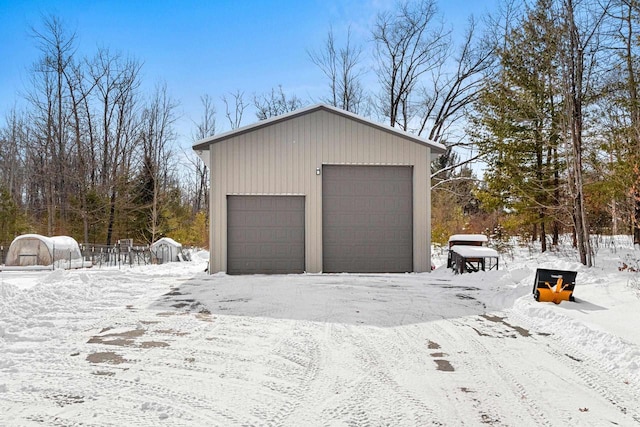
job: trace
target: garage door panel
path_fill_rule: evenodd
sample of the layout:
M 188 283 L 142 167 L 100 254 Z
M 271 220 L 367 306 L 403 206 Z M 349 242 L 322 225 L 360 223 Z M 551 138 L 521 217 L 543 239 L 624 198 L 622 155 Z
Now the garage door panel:
M 280 211 L 275 213 L 275 217 L 273 221 L 278 224 L 287 224 L 293 227 L 304 227 L 304 217 L 300 217 L 299 212 L 288 210 L 290 211 Z
M 380 214 L 369 214 L 368 217 L 369 222 L 372 226 L 377 227 L 383 227 L 388 221 L 389 220 L 388 215 Z
M 228 196 L 227 201 L 228 214 L 227 219 L 228 230 L 227 235 L 227 273 L 232 274 L 279 274 L 304 272 L 305 257 L 304 253 L 305 247 L 304 196 Z
M 412 168 L 391 166 L 324 166 L 323 174 L 323 272 L 398 272 L 413 271 L 413 205 Z

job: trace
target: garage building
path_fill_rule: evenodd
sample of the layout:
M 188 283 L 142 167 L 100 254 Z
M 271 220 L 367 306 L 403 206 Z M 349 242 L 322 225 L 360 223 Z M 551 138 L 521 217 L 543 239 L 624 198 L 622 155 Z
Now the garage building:
M 232 274 L 274 274 L 312 272 L 338 273 L 343 272 L 430 272 L 430 164 L 433 157 L 446 151 L 442 145 L 327 105 L 315 105 L 199 141 L 193 147 L 210 169 L 210 273 L 225 272 Z

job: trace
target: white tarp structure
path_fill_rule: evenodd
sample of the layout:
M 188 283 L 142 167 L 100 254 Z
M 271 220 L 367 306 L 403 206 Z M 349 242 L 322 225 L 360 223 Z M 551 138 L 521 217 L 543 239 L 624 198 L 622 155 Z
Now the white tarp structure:
M 181 261 L 183 260 L 182 253 L 182 245 L 171 238 L 163 237 L 155 242 L 149 247 L 152 254 L 153 263 L 161 264 L 169 262 Z
M 71 237 L 67 236 L 60 236 L 48 237 L 36 234 L 26 234 L 15 238 L 11 244 L 7 253 L 5 269 L 27 269 L 50 268 L 79 268 L 83 267 L 83 258 L 77 241 Z

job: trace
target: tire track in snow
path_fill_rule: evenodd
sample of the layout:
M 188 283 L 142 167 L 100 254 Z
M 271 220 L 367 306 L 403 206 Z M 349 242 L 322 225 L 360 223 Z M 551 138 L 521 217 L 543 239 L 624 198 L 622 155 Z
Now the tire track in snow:
M 143 419 L 143 411 L 133 408 L 132 404 L 150 414 L 147 425 L 155 424 L 160 417 L 177 416 L 172 422 L 181 422 L 180 418 L 201 424 L 240 424 L 247 421 L 247 417 L 237 417 L 227 409 L 217 410 L 214 403 L 206 396 L 193 395 L 187 382 L 204 375 L 213 382 L 218 378 L 219 372 L 214 369 L 198 369 L 200 375 L 193 375 L 194 366 L 202 366 L 186 362 L 187 357 L 196 360 L 204 359 L 205 363 L 211 358 L 200 353 L 203 343 L 207 345 L 202 336 L 194 340 L 196 350 L 182 349 L 178 346 L 173 348 L 170 354 L 174 359 L 167 363 L 166 359 L 146 356 L 149 351 L 163 351 L 159 349 L 148 350 L 138 347 L 118 347 L 92 344 L 87 347 L 95 351 L 107 350 L 120 352 L 127 361 L 126 365 L 118 367 L 103 364 L 87 365 L 84 373 L 85 377 L 91 375 L 91 370 L 104 368 L 121 370 L 118 378 L 106 375 L 98 375 L 91 378 L 91 383 L 96 384 L 92 393 L 110 390 L 121 390 L 132 402 L 119 402 L 119 408 L 103 415 L 117 423 L 122 418 L 122 424 L 139 424 Z M 174 316 L 162 324 L 155 324 L 151 327 L 167 330 L 176 330 L 176 322 L 190 331 L 192 335 L 198 335 L 198 326 L 204 323 L 193 320 L 189 322 L 186 316 Z M 69 377 L 69 367 L 52 365 L 57 368 L 49 371 L 46 376 L 54 380 L 64 373 Z M 167 387 L 157 384 L 153 374 L 147 374 L 158 369 L 163 372 L 162 378 L 165 384 L 171 384 L 176 387 Z M 233 354 L 222 352 L 222 360 L 234 359 Z M 120 377 L 124 375 L 140 375 L 136 380 L 128 380 Z M 163 335 L 155 330 L 148 335 Z M 183 358 L 182 362 L 176 362 L 175 356 Z M 133 418 L 122 416 L 133 412 Z M 206 327 L 206 333 L 210 332 L 212 328 Z M 131 328 L 130 323 L 123 328 Z M 241 390 L 236 393 L 241 398 Z M 199 390 L 208 390 L 205 386 Z M 194 409 L 198 415 L 192 415 Z M 164 367 L 171 368 L 168 372 Z M 212 350 L 213 354 L 220 353 Z
M 207 333 L 200 334 L 199 338 L 206 341 L 196 347 L 203 351 L 184 353 L 194 362 L 186 364 L 175 359 L 167 364 L 178 369 L 184 368 L 213 376 L 212 380 L 218 383 L 217 389 L 226 394 L 235 394 L 236 398 L 226 396 L 227 401 L 238 402 L 245 401 L 248 407 L 230 406 L 240 413 L 248 414 L 243 422 L 238 416 L 230 424 L 251 424 L 282 425 L 304 399 L 316 374 L 319 355 L 318 346 L 311 334 L 307 333 L 305 325 L 292 322 L 286 322 L 274 328 L 269 324 L 266 333 L 262 326 L 265 321 L 259 318 L 223 317 L 216 320 L 219 325 L 215 334 Z M 254 339 L 259 335 L 265 338 L 264 342 Z M 245 337 L 255 338 L 248 342 Z M 294 329 L 288 329 L 292 324 Z M 189 372 L 188 377 L 194 377 Z
M 318 374 L 319 368 L 320 351 L 319 344 L 310 332 L 306 330 L 308 326 L 303 323 L 298 322 L 290 335 L 279 341 L 273 348 L 266 361 L 266 365 L 270 368 L 267 374 L 268 379 L 261 382 L 261 386 L 275 393 L 283 402 L 274 410 L 267 408 L 261 410 L 258 415 L 269 425 L 285 425 L 286 421 L 303 402 L 311 387 L 312 383 Z
M 191 390 L 182 388 L 188 385 L 179 383 L 179 378 L 194 378 L 190 376 L 185 376 L 179 371 L 169 377 L 165 373 L 162 377 L 163 382 L 174 386 L 170 387 L 151 382 L 148 373 L 140 371 L 131 373 L 137 377 L 133 379 L 125 379 L 112 376 L 99 376 L 99 387 L 104 390 L 118 390 L 118 395 L 122 394 L 128 397 L 129 401 L 122 403 L 125 408 L 138 407 L 138 411 L 132 413 L 131 409 L 117 408 L 110 414 L 117 420 L 126 416 L 121 425 L 127 425 L 148 407 L 150 420 L 158 421 L 159 413 L 165 412 L 170 415 L 172 425 L 181 420 L 202 425 L 208 425 L 223 423 L 227 424 L 232 423 L 238 425 L 244 420 L 227 409 L 219 409 L 207 394 L 196 394 Z M 100 400 L 107 399 L 111 402 L 110 395 L 105 395 Z M 144 375 L 144 379 L 139 377 Z
M 640 413 L 636 410 L 639 400 L 637 397 L 633 396 L 632 392 L 627 393 L 621 390 L 620 383 L 614 383 L 609 376 L 602 374 L 602 367 L 597 365 L 587 356 L 576 356 L 575 350 L 566 345 L 561 341 L 559 341 L 559 348 L 555 348 L 547 347 L 547 352 L 557 358 L 563 360 L 563 364 L 568 365 L 576 375 L 580 378 L 593 390 L 617 408 L 626 416 L 631 417 L 635 423 L 640 424 Z
M 469 318 L 455 319 L 447 322 L 456 327 L 457 331 L 464 336 L 464 346 L 472 351 L 474 356 L 480 358 L 482 365 L 472 365 L 475 371 L 489 371 L 494 379 L 499 379 L 511 392 L 509 397 L 516 407 L 523 407 L 530 417 L 529 422 L 533 421 L 532 425 L 553 426 L 553 424 L 544 414 L 545 410 L 536 401 L 530 394 L 525 386 L 502 364 L 494 357 L 493 353 L 486 348 L 475 336 L 479 336 L 478 331 L 474 326 L 479 326 L 470 324 L 470 319 L 479 319 L 476 315 Z M 500 410 L 494 409 L 497 412 L 501 412 L 510 407 L 502 402 L 499 406 Z M 509 409 L 511 415 L 517 414 L 517 411 Z M 495 385 L 490 388 L 496 390 Z M 446 333 L 443 328 L 442 332 Z
M 336 406 L 328 407 L 326 402 L 321 413 L 321 418 L 325 421 L 325 425 L 331 425 L 335 422 L 341 422 L 349 426 L 370 426 L 376 424 L 370 417 L 377 412 L 371 401 L 372 391 L 377 386 L 371 377 L 370 365 L 363 367 L 350 359 L 341 361 L 347 364 L 347 368 L 355 372 L 360 372 L 355 378 L 351 377 L 347 380 L 336 385 L 340 391 L 344 389 L 342 394 L 336 396 Z M 362 351 L 362 343 L 355 340 L 355 327 L 351 325 L 332 325 L 329 340 L 342 348 L 353 350 L 348 353 L 353 354 Z
M 469 339 L 466 328 L 461 329 L 456 321 L 445 320 L 434 323 L 433 328 L 439 343 L 443 343 L 440 350 L 448 352 L 457 372 L 466 374 L 463 381 L 459 381 L 455 384 L 457 388 L 451 393 L 461 400 L 468 402 L 474 410 L 473 417 L 483 424 L 508 426 L 515 425 L 524 425 L 530 422 L 529 419 L 523 417 L 521 411 L 513 410 L 521 406 L 520 397 L 511 392 L 505 396 L 505 391 L 513 388 L 510 383 L 501 378 L 496 378 L 492 370 L 488 369 L 484 362 L 484 358 L 491 357 L 484 350 L 480 352 L 480 362 L 474 351 L 468 352 Z M 452 353 L 452 348 L 462 349 Z
M 545 351 L 558 360 L 562 360 L 563 364 L 568 365 L 574 373 L 580 378 L 593 390 L 617 408 L 623 414 L 632 418 L 635 423 L 640 424 L 640 414 L 637 409 L 640 398 L 640 393 L 632 387 L 625 388 L 621 386 L 625 382 L 619 378 L 618 373 L 613 371 L 580 350 L 557 335 L 551 334 L 546 341 Z M 510 318 L 514 318 L 521 324 L 528 325 L 527 319 L 511 310 L 508 314 Z
M 218 419 L 200 415 L 193 416 L 193 396 L 177 392 L 172 389 L 133 380 L 126 380 L 104 375 L 94 376 L 87 370 L 77 372 L 72 375 L 54 366 L 48 371 L 40 371 L 52 380 L 48 387 L 29 387 L 20 393 L 26 397 L 25 401 L 32 406 L 32 418 L 44 421 L 45 425 L 84 425 L 86 421 L 90 425 L 154 425 L 161 417 L 176 416 L 175 421 L 183 418 L 191 423 L 195 421 L 209 423 Z M 87 421 L 83 416 L 88 410 L 95 415 L 95 421 Z M 82 407 L 82 413 L 78 414 L 75 407 Z M 58 412 L 55 416 L 50 415 L 51 411 Z M 126 400 L 121 400 L 121 395 L 127 396 Z M 61 373 L 65 374 L 63 382 L 61 379 Z M 195 407 L 202 406 L 196 402 Z
M 387 425 L 445 425 L 439 421 L 440 416 L 435 409 L 430 407 L 410 391 L 398 383 L 389 369 L 385 364 L 385 360 L 393 360 L 387 357 L 382 357 L 381 352 L 375 347 L 384 346 L 385 340 L 378 339 L 373 342 L 367 335 L 373 333 L 376 329 L 364 330 L 359 327 L 349 326 L 343 330 L 348 334 L 345 340 L 355 347 L 354 355 L 359 363 L 353 368 L 363 373 L 348 390 L 348 396 L 336 407 L 323 410 L 323 419 L 338 421 L 343 420 L 349 425 L 362 426 Z M 382 329 L 383 335 L 389 333 L 392 329 Z M 403 359 L 401 357 L 393 361 L 401 364 Z
M 60 418 L 59 416 L 55 416 L 47 414 L 40 414 L 38 415 L 32 415 L 27 417 L 26 420 L 38 423 L 41 425 L 52 426 L 68 427 L 85 426 L 97 426 L 108 425 L 101 423 L 93 423 L 89 424 L 84 422 L 70 422 L 69 420 Z

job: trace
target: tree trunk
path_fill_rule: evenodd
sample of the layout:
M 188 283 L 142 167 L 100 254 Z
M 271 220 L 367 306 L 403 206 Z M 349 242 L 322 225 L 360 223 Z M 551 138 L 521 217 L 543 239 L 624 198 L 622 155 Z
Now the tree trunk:
M 546 232 L 545 221 L 544 209 L 540 209 L 539 213 L 540 227 L 540 232 L 541 252 L 544 252 L 543 253 L 547 251 Z
M 157 239 L 158 236 L 159 220 L 158 206 L 159 202 L 159 195 L 158 180 L 156 176 L 152 176 L 153 180 L 153 191 L 151 227 L 151 242 L 149 243 L 154 243 Z
M 54 226 L 55 210 L 55 206 L 53 194 L 53 185 L 50 179 L 48 185 L 48 193 L 46 197 L 47 203 L 47 230 L 48 236 L 54 236 Z
M 631 191 L 633 211 L 632 222 L 632 230 L 634 245 L 640 247 L 640 166 L 638 163 L 638 154 L 640 151 L 640 108 L 638 90 L 636 78 L 637 72 L 635 64 L 633 50 L 634 46 L 637 42 L 637 34 L 634 34 L 634 23 L 633 8 L 638 6 L 635 2 L 625 2 L 626 8 L 626 15 L 622 18 L 626 26 L 625 49 L 625 60 L 630 111 L 632 130 L 631 136 L 632 140 L 632 153 L 635 146 L 635 162 L 633 170 L 635 177 L 635 181 Z
M 559 158 L 557 147 L 553 149 L 554 177 L 554 206 L 560 206 L 560 195 Z M 556 214 L 553 221 L 553 238 L 552 245 L 557 247 L 559 243 L 560 227 L 558 219 Z
M 569 47 L 567 69 L 568 67 L 568 90 L 566 94 L 568 99 L 570 134 L 572 157 L 572 179 L 574 226 L 576 233 L 578 253 L 582 264 L 591 267 L 592 263 L 588 226 L 584 201 L 584 189 L 582 171 L 582 155 L 583 115 L 582 106 L 584 98 L 584 70 L 585 54 L 584 49 L 575 20 L 573 5 L 573 0 L 566 0 L 566 9 L 569 34 Z
M 633 234 L 634 246 L 638 249 L 640 249 L 640 191 L 636 190 L 634 197 L 634 213 L 633 230 Z
M 110 202 L 110 207 L 107 231 L 106 245 L 111 245 L 112 241 L 112 237 L 115 219 L 116 203 L 116 192 L 115 188 L 111 191 Z

